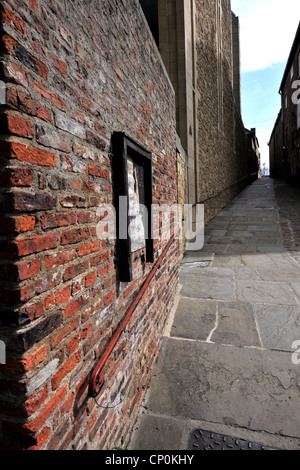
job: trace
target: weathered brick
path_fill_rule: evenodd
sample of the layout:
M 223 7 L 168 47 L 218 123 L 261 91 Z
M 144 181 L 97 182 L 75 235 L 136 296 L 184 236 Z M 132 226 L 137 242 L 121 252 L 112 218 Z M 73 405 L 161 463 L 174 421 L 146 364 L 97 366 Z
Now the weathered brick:
M 67 136 L 62 135 L 50 128 L 46 128 L 45 126 L 38 125 L 36 129 L 36 134 L 38 143 L 47 147 L 63 151 L 63 152 L 70 153 L 72 149 L 70 140 Z
M 72 249 L 73 250 L 63 250 L 56 253 L 50 255 L 46 255 L 44 258 L 45 266 L 46 264 L 47 269 L 51 269 L 73 261 L 76 257 L 76 250 Z
M 39 259 L 35 258 L 30 260 L 17 263 L 15 265 L 11 266 L 11 271 L 16 274 L 21 281 L 26 280 L 34 276 L 40 272 L 41 270 L 41 263 Z
M 83 291 L 84 289 L 84 277 L 80 277 L 82 278 L 77 278 L 76 280 L 72 282 L 72 296 L 73 296 L 78 293 Z
M 51 59 L 52 62 L 55 67 L 61 72 L 65 75 L 67 75 L 67 73 L 68 67 L 66 62 L 54 56 L 52 56 Z
M 71 340 L 67 342 L 66 347 L 67 355 L 70 356 L 74 353 L 79 346 L 80 344 L 81 339 L 81 335 L 77 334 L 76 336 L 71 339 Z
M 101 248 L 100 243 L 99 241 L 95 241 L 81 246 L 78 249 L 78 254 L 79 256 L 83 256 L 99 251 Z
M 31 122 L 22 118 L 23 117 L 7 114 L 9 115 L 0 115 L 0 122 L 2 129 L 3 133 L 9 133 L 23 137 L 28 138 L 33 138 L 33 127 Z
M 64 287 L 55 293 L 55 301 L 57 306 L 58 306 L 64 303 L 71 298 L 71 286 L 69 285 Z
M 72 408 L 74 403 L 74 398 L 73 394 L 70 394 L 69 396 L 62 405 L 61 404 L 60 411 L 62 416 L 69 412 Z
M 37 101 L 33 99 L 24 91 L 8 88 L 6 91 L 6 103 L 9 108 L 40 118 L 47 122 L 51 122 L 51 114 L 50 110 Z
M 81 145 L 78 145 L 75 141 L 73 145 L 73 150 L 75 154 L 83 158 L 84 159 L 89 159 L 95 161 L 97 158 L 97 154 L 89 148 Z
M 68 361 L 66 361 L 62 368 L 56 373 L 51 382 L 53 391 L 54 390 L 56 390 L 59 386 L 66 375 L 70 373 L 76 366 L 80 360 L 81 358 L 81 352 L 79 351 L 73 355 Z
M 46 386 L 44 386 L 37 392 L 28 399 L 24 404 L 24 408 L 26 411 L 26 415 L 29 417 L 33 415 L 42 405 L 46 400 L 48 397 L 48 391 Z M 38 442 L 40 439 L 39 437 Z
M 28 321 L 32 321 L 42 316 L 44 311 L 43 303 L 40 299 L 39 301 L 30 303 L 22 306 L 22 313 L 20 314 L 21 320 L 23 323 Z
M 26 88 L 28 87 L 28 80 L 26 72 L 20 67 L 13 63 L 9 63 L 3 64 L 3 78 L 9 79 L 8 80 L 21 85 Z
M 29 68 L 34 72 L 41 77 L 46 80 L 48 75 L 49 69 L 40 61 L 30 53 L 19 43 L 8 35 L 4 33 L 1 38 L 1 44 L 4 50 L 12 54 L 24 65 Z
M 65 156 L 62 156 L 61 161 L 63 170 L 66 171 L 84 174 L 86 173 L 86 164 L 83 162 L 77 159 L 70 158 Z
M 55 116 L 55 123 L 58 128 L 63 130 L 73 135 L 83 139 L 85 138 L 85 131 L 84 126 L 83 126 L 76 121 L 72 119 L 68 116 L 64 114 L 60 113 L 56 113 Z
M 82 186 L 82 190 L 86 192 L 88 191 L 93 192 L 94 190 L 94 183 L 91 181 L 83 181 Z
M 0 185 L 3 186 L 30 187 L 32 184 L 33 178 L 31 169 L 21 168 L 15 167 L 5 168 L 5 169 L 1 170 L 0 175 Z
M 11 193 L 6 201 L 7 206 L 6 206 L 8 210 L 13 210 L 17 212 L 33 212 L 47 210 L 51 210 L 55 208 L 56 204 L 56 200 L 47 194 L 36 194 L 19 191 L 20 192 Z
M 30 237 L 19 239 L 14 241 L 14 243 L 17 248 L 19 256 L 25 256 L 29 254 L 38 253 L 47 250 L 52 249 L 57 247 L 59 242 L 59 236 L 55 233 L 50 233 L 46 235 L 38 235 Z
M 57 157 L 56 153 L 50 152 L 32 147 L 28 145 L 21 144 L 16 142 L 0 142 L 0 154 L 6 157 L 16 159 L 23 162 L 27 162 L 38 165 L 42 166 L 57 167 Z
M 59 213 L 47 214 L 43 215 L 40 219 L 42 228 L 45 230 L 46 229 L 65 226 L 72 225 L 76 224 L 76 214 L 74 213 L 64 212 L 66 213 Z
M 36 11 L 37 11 L 37 1 L 35 0 L 29 0 L 29 3 L 32 9 Z
M 110 302 L 115 299 L 116 295 L 116 293 L 115 289 L 113 290 L 108 294 L 104 297 L 104 303 L 105 305 L 109 303 Z
M 87 304 L 89 300 L 89 296 L 88 295 L 84 295 L 82 296 L 81 296 L 77 299 L 72 300 L 65 308 L 65 313 L 67 319 L 79 311 L 83 306 Z
M 97 277 L 96 272 L 96 271 L 93 272 L 88 274 L 85 278 L 85 287 L 89 287 L 96 282 Z
M 61 206 L 65 208 L 70 208 L 75 207 L 80 208 L 84 208 L 88 207 L 88 201 L 85 197 L 73 195 L 71 196 L 63 196 L 60 201 Z
M 54 295 L 52 294 L 48 294 L 50 295 L 46 296 L 45 301 L 45 309 L 48 310 L 55 306 L 55 302 Z
M 104 140 L 94 134 L 90 131 L 87 131 L 86 133 L 86 137 L 87 141 L 88 142 L 92 145 L 98 148 L 99 150 L 104 151 L 106 150 L 106 144 Z
M 93 165 L 89 165 L 88 168 L 89 174 L 93 176 L 98 176 L 96 177 L 107 179 L 108 175 L 108 174 L 107 170 L 97 167 Z
M 55 333 L 51 339 L 50 343 L 51 347 L 51 349 L 53 349 L 62 341 L 79 328 L 79 317 L 75 318 L 70 321 Z
M 45 98 L 51 101 L 52 104 L 56 107 L 62 110 L 66 110 L 66 104 L 65 100 L 61 98 L 56 94 L 50 90 L 48 89 L 42 84 L 36 81 L 34 83 L 34 90 L 40 94 Z
M 69 266 L 64 272 L 63 275 L 63 280 L 66 281 L 67 281 L 85 272 L 88 268 L 88 261 L 83 261 L 83 262 Z
M 23 216 L 25 217 L 19 216 L 21 217 L 0 218 L 0 234 L 4 234 L 23 233 L 34 230 L 35 224 L 35 217 L 33 216 Z
M 89 237 L 89 232 L 88 228 L 75 228 L 66 231 L 62 233 L 61 238 L 61 244 L 63 245 L 70 244 L 74 244 L 88 239 Z
M 69 185 L 70 189 L 75 189 L 79 190 L 81 187 L 81 183 L 80 179 L 74 179 L 70 181 L 69 180 Z
M 36 343 L 41 341 L 60 326 L 62 323 L 62 312 L 58 312 L 53 314 L 39 320 L 38 322 L 24 330 L 22 330 L 16 334 L 13 342 L 9 343 L 9 346 L 12 351 L 23 352 L 29 349 Z
M 29 284 L 24 286 L 19 289 L 20 297 L 20 301 L 26 302 L 34 297 L 51 289 L 57 286 L 61 281 L 61 277 L 60 273 L 56 273 L 39 279 Z
M 47 420 L 61 403 L 65 398 L 67 394 L 67 387 L 65 383 L 61 388 L 57 390 L 53 398 L 51 398 L 48 402 L 42 409 L 42 410 L 36 418 L 31 421 L 27 422 L 26 424 L 22 425 L 23 429 L 32 432 L 30 433 L 35 433 L 40 430 Z
M 92 267 L 99 265 L 105 261 L 108 260 L 109 256 L 109 252 L 108 250 L 106 251 L 101 253 L 90 259 L 90 263 Z
M 6 366 L 6 373 L 15 375 L 24 373 L 25 372 L 30 371 L 36 367 L 47 358 L 47 350 L 45 342 L 39 347 L 29 354 L 23 357 L 19 361 L 14 358 L 8 358 Z M 31 399 L 26 403 L 28 404 L 30 403 Z
M 23 20 L 19 18 L 10 10 L 3 5 L 0 5 L 0 22 L 8 24 L 12 27 L 17 31 L 26 37 L 27 36 L 26 31 L 26 26 Z
M 77 223 L 80 224 L 88 224 L 96 221 L 96 213 L 92 211 L 89 210 L 88 212 L 81 212 L 77 214 Z

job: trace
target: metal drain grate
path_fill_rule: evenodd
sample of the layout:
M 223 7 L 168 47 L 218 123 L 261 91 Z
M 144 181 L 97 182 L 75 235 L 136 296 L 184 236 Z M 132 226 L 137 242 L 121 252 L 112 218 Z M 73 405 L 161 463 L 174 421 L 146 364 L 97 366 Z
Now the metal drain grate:
M 265 446 L 261 444 L 255 443 L 240 439 L 232 437 L 201 430 L 197 430 L 192 433 L 190 446 L 189 450 L 276 450 Z

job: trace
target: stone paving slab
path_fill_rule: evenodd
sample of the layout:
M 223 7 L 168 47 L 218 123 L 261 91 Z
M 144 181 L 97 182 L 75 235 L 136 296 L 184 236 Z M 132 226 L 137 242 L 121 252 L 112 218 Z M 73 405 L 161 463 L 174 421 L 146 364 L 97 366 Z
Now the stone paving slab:
M 182 289 L 181 294 L 183 297 L 187 297 L 209 299 L 220 299 L 229 300 L 234 298 L 234 283 L 232 271 L 230 269 L 222 268 L 211 268 L 211 267 L 203 269 L 187 265 L 183 265 L 180 275 L 180 281 L 182 284 Z
M 210 342 L 227 345 L 246 346 L 261 347 L 261 344 L 256 326 L 254 311 L 251 303 L 249 303 L 234 301 L 236 302 L 217 302 L 217 312 L 216 327 L 210 338 Z
M 300 287 L 300 283 L 299 285 L 294 282 L 295 281 L 300 282 L 300 271 L 298 267 L 298 270 L 284 269 L 260 269 L 259 267 L 258 272 L 260 276 L 263 281 L 285 281 L 294 283 L 295 285 L 296 290 L 297 290 L 297 286 Z
M 293 343 L 300 340 L 300 224 L 297 219 L 300 207 L 300 191 L 288 191 L 287 185 L 279 185 L 271 179 L 263 179 L 252 184 L 207 225 L 204 248 L 198 252 L 189 252 L 184 259 L 180 272 L 180 291 L 162 345 L 131 445 L 132 449 L 186 450 L 191 431 L 201 429 L 237 437 L 277 448 L 300 449 L 300 364 L 293 363 L 294 352 Z
M 177 337 L 188 338 L 196 340 L 206 340 L 215 325 L 217 312 L 217 301 L 193 299 L 181 297 L 179 302 L 171 331 L 171 335 Z
M 241 255 L 237 254 L 236 256 L 232 255 L 228 255 L 224 254 L 225 255 L 219 255 L 218 257 L 214 257 L 214 258 L 211 265 L 214 267 L 243 267 L 244 265 L 243 261 L 242 260 Z
M 148 403 L 151 411 L 167 414 L 173 416 L 179 416 L 237 426 L 295 437 L 300 437 L 300 427 L 299 416 L 295 411 L 300 409 L 299 379 L 299 367 L 293 365 L 289 353 L 270 351 L 266 352 L 258 349 L 242 348 L 197 342 L 180 341 L 170 338 L 165 344 L 152 384 Z
M 283 282 L 279 282 L 247 281 L 241 281 L 239 280 L 236 282 L 237 286 L 237 295 L 238 299 L 242 301 L 251 302 L 255 304 L 268 303 L 266 304 L 285 305 L 294 305 L 297 303 L 295 297 L 292 292 L 287 283 Z
M 263 254 L 264 255 L 260 254 L 256 255 L 242 255 L 242 262 L 243 262 L 245 266 L 258 268 L 259 267 L 270 268 L 274 268 L 276 267 L 274 263 L 274 262 L 270 256 Z
M 286 351 L 291 351 L 293 343 L 300 339 L 300 306 L 275 305 L 255 305 L 255 314 L 260 334 L 261 341 L 264 348 L 268 349 Z
M 164 344 L 152 383 L 148 402 L 149 410 L 156 413 L 185 417 L 246 428 L 295 437 L 300 437 L 300 427 L 299 416 L 296 410 L 300 410 L 300 399 L 299 388 L 300 384 L 299 367 L 292 364 L 290 353 L 271 351 L 266 352 L 258 349 L 244 348 L 199 342 L 181 341 L 170 338 Z

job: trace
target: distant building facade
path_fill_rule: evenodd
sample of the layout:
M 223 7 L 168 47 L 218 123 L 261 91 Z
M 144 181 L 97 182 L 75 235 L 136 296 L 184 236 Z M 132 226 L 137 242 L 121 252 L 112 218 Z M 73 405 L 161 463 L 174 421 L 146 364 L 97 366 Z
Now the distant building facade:
M 162 58 L 175 91 L 177 132 L 185 155 L 183 159 L 186 165 L 185 201 L 191 204 L 204 201 L 206 221 L 215 216 L 248 182 L 248 168 L 254 166 L 249 163 L 252 157 L 251 152 L 249 157 L 249 141 L 241 117 L 240 45 L 239 40 L 239 19 L 232 13 L 230 0 L 140 0 L 150 27 L 153 31 Z
M 292 46 L 280 87 L 279 93 L 281 94 L 281 108 L 272 133 L 269 144 L 270 152 L 270 175 L 279 178 L 284 178 L 292 184 L 300 186 L 300 23 Z
M 271 135 L 269 143 L 270 168 L 270 176 L 274 178 L 286 178 L 286 169 L 284 156 L 283 137 L 283 117 L 282 110 L 280 110 Z
M 257 137 L 255 128 L 251 128 L 250 130 L 246 129 L 246 133 L 248 138 L 249 144 L 248 170 L 249 174 L 249 180 L 252 181 L 256 179 L 261 177 L 261 159 L 259 142 Z

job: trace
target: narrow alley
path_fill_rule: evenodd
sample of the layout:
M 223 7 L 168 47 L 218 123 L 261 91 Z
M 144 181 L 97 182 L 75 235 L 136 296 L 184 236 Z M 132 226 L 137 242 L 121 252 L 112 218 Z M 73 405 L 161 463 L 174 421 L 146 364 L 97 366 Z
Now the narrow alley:
M 180 284 L 173 315 L 165 331 L 162 346 L 130 445 L 130 450 L 201 450 L 200 436 L 206 432 L 213 436 L 222 435 L 238 443 L 245 440 L 250 448 L 252 444 L 274 449 L 300 450 L 300 367 L 296 344 L 300 339 L 300 224 L 299 218 L 300 191 L 272 178 L 263 178 L 250 185 L 208 224 L 205 234 L 205 247 L 199 252 L 188 252 L 181 265 Z

